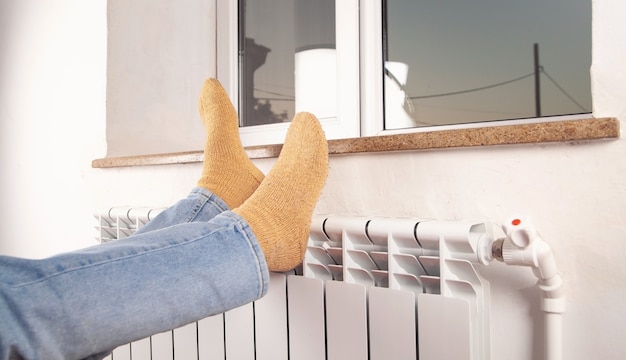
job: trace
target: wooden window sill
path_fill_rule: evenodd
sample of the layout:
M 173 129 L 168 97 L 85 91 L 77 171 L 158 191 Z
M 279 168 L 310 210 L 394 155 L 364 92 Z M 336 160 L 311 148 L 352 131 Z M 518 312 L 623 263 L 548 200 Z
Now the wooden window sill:
M 434 131 L 333 140 L 329 140 L 329 154 L 343 154 L 396 151 L 435 149 L 516 144 L 552 143 L 557 142 L 577 142 L 589 140 L 608 139 L 619 139 L 619 121 L 614 118 L 590 118 L 587 119 L 512 125 Z M 203 150 L 186 152 L 105 158 L 93 160 L 92 168 L 106 168 L 174 164 L 200 163 L 203 159 Z M 252 159 L 278 157 L 282 144 L 273 145 L 246 147 L 247 155 Z

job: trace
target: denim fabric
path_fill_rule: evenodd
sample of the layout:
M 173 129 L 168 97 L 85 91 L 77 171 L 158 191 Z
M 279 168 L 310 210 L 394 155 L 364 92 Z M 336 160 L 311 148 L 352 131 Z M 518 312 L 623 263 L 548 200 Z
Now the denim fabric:
M 269 274 L 263 254 L 254 235 L 243 218 L 229 211 L 221 212 L 207 221 L 197 221 L 204 216 L 218 211 L 208 199 L 215 197 L 202 191 L 194 191 L 189 197 L 163 212 L 156 226 L 124 239 L 40 260 L 33 260 L 0 256 L 0 359 L 20 358 L 33 359 L 69 359 L 98 358 L 117 346 L 190 323 L 208 316 L 226 311 L 258 299 L 267 292 Z
M 178 202 L 161 213 L 147 224 L 138 230 L 135 234 L 138 234 L 182 223 L 198 221 L 208 221 L 224 211 L 231 210 L 225 202 L 221 200 L 218 196 L 207 190 L 199 187 L 195 187 L 186 198 L 178 201 Z

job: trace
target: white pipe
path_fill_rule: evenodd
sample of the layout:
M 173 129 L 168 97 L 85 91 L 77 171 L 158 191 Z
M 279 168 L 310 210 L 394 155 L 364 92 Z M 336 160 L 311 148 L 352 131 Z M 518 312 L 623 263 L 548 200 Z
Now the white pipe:
M 504 224 L 503 228 L 508 237 L 503 241 L 498 241 L 494 249 L 494 255 L 507 264 L 514 265 L 530 266 L 538 280 L 538 285 L 542 292 L 541 308 L 545 315 L 545 342 L 544 347 L 546 360 L 562 360 L 562 315 L 565 311 L 565 296 L 562 285 L 562 279 L 559 273 L 553 253 L 550 247 L 539 235 L 528 219 L 514 218 Z
M 562 318 L 561 313 L 553 313 L 545 312 L 545 334 L 546 334 L 544 347 L 545 355 L 544 359 L 551 360 L 562 359 Z
M 565 298 L 562 286 L 562 280 L 557 271 L 552 277 L 545 279 L 539 277 L 540 271 L 534 271 L 539 279 L 539 287 L 542 291 L 543 297 L 541 304 L 541 308 L 545 314 L 545 332 L 546 336 L 544 348 L 545 350 L 545 359 L 550 360 L 558 360 L 562 359 L 562 314 L 565 310 Z M 554 259 L 550 250 L 550 256 L 554 264 Z

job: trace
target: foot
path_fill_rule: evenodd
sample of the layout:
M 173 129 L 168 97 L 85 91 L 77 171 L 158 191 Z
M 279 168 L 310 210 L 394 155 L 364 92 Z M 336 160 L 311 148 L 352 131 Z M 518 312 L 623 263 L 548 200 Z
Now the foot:
M 253 195 L 240 207 L 233 210 L 247 221 L 256 237 L 263 251 L 270 271 L 286 271 L 292 269 L 302 262 L 307 244 L 313 212 L 325 183 L 328 172 L 328 153 L 327 142 L 320 123 L 314 115 L 307 113 L 298 113 L 293 120 L 287 133 L 285 143 L 275 165 Z
M 247 156 L 240 140 L 237 113 L 221 84 L 215 79 L 207 79 L 202 89 L 199 100 L 199 111 L 207 132 L 207 138 L 204 153 L 204 158 L 202 174 L 198 182 L 198 186 L 209 190 L 221 198 L 231 209 L 240 206 L 257 188 L 265 176 L 250 160 Z

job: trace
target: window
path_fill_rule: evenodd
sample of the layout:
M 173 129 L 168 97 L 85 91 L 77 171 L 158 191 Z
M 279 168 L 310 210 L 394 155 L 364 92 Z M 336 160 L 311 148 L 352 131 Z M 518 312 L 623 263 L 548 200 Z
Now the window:
M 362 1 L 356 0 L 263 0 L 231 2 L 220 0 L 218 4 L 218 19 L 230 19 L 218 29 L 218 34 L 229 31 L 218 52 L 226 51 L 225 60 L 218 63 L 218 76 L 229 81 L 231 94 L 237 94 L 244 145 L 281 142 L 293 113 L 304 110 L 314 112 L 322 121 L 329 139 L 373 135 L 392 132 L 492 121 L 522 119 L 588 113 L 591 109 L 589 70 L 591 59 L 591 3 L 587 0 L 498 1 L 490 0 L 447 0 L 443 1 L 409 0 Z
M 532 0 L 528 1 L 502 0 L 449 0 L 441 1 L 387 0 L 384 5 L 385 61 L 386 78 L 385 129 L 538 117 L 591 112 L 591 101 L 589 71 L 591 63 L 591 2 L 587 0 Z
M 355 137 L 360 136 L 359 111 L 359 67 L 356 63 L 359 57 L 359 16 L 357 0 L 330 0 L 308 1 L 280 0 L 261 0 L 249 1 L 241 0 L 235 5 L 226 1 L 218 1 L 218 19 L 240 20 L 234 23 L 218 24 L 218 31 L 226 31 L 227 39 L 221 45 L 218 38 L 218 79 L 229 84 L 231 96 L 239 105 L 242 143 L 247 146 L 282 142 L 290 121 L 297 111 L 308 111 L 314 113 L 322 122 L 328 139 Z M 230 58 L 225 56 L 220 60 L 220 52 L 230 54 Z M 235 42 L 237 57 L 232 57 Z M 348 15 L 336 17 L 336 12 Z M 238 64 L 238 68 L 234 70 L 232 64 Z

